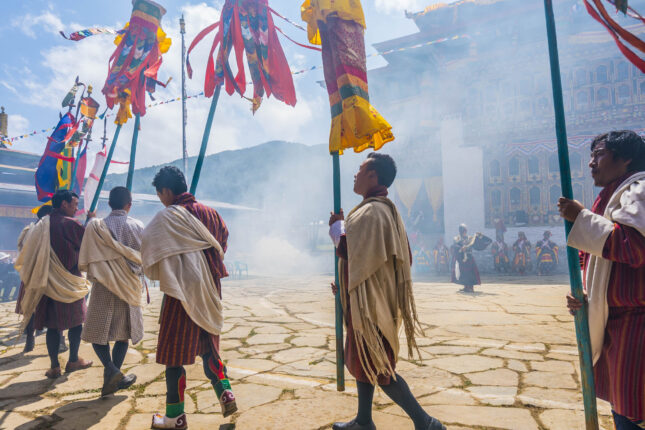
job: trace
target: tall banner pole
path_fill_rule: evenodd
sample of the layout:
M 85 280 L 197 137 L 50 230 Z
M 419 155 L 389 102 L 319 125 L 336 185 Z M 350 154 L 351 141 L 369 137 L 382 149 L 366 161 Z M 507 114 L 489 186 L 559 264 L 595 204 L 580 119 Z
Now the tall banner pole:
M 136 113 L 135 118 L 135 122 L 130 155 L 130 160 L 128 168 L 128 172 L 126 184 L 126 188 L 132 192 L 132 185 L 134 173 L 135 165 L 136 152 L 138 140 L 139 131 L 140 127 L 140 115 Z
M 212 125 L 221 90 L 221 85 L 218 85 L 212 98 L 211 104 L 206 124 L 199 154 L 193 175 L 190 188 L 190 193 L 194 195 L 198 184 L 205 155 Z
M 97 185 L 97 188 L 88 212 L 95 212 L 98 202 L 100 193 L 111 162 L 112 157 L 116 146 L 122 125 L 118 124 L 116 129 L 109 151 L 107 155 L 100 179 Z
M 338 256 L 335 252 L 335 282 L 337 287 L 337 291 L 335 295 L 335 320 L 336 342 L 336 361 L 337 383 L 337 391 L 345 391 L 344 364 L 344 350 L 343 327 L 343 311 L 340 293 L 340 277 L 338 263 Z M 332 153 L 333 169 L 333 185 L 334 207 L 334 213 L 340 213 L 341 207 L 340 165 L 338 152 Z
M 588 320 L 588 307 L 584 299 L 578 250 L 567 246 L 567 254 L 572 295 L 584 305 L 575 315 L 575 325 L 581 372 L 582 391 L 585 411 L 586 430 L 595 430 L 599 429 L 593 373 L 593 367 Z M 565 198 L 573 199 L 565 117 L 555 23 L 552 0 L 544 0 L 553 93 L 555 120 L 562 192 Z M 572 223 L 565 221 L 565 229 L 567 238 L 572 227 Z
M 68 189 L 73 192 L 73 188 L 75 183 L 75 177 L 77 165 L 76 159 L 81 152 L 82 147 L 81 149 L 82 144 L 79 144 L 78 153 L 77 155 L 74 147 L 71 148 L 71 155 L 72 161 L 68 164 L 71 164 L 71 169 L 72 171 L 70 177 L 70 181 Z
M 182 154 L 184 175 L 188 175 L 188 158 L 186 134 L 187 116 L 187 110 L 186 101 L 187 97 L 186 88 L 186 76 L 185 67 L 186 59 L 185 36 L 185 21 L 182 13 L 180 20 L 180 28 L 182 44 Z

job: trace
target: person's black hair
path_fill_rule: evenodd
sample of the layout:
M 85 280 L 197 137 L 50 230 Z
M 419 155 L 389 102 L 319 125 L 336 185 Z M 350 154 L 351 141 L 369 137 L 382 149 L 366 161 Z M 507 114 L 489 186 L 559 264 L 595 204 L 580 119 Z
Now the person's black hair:
M 42 219 L 44 217 L 48 215 L 53 211 L 53 207 L 50 205 L 43 205 L 38 209 L 37 214 L 38 219 Z
M 52 206 L 55 210 L 61 207 L 63 201 L 70 203 L 72 202 L 73 198 L 78 198 L 77 194 L 69 190 L 59 190 L 52 196 Z
M 390 155 L 374 152 L 373 152 L 368 155 L 368 160 L 371 160 L 368 165 L 368 169 L 376 171 L 379 185 L 390 187 L 394 181 L 397 171 L 396 163 Z
M 184 175 L 181 170 L 174 166 L 164 166 L 158 171 L 153 180 L 152 184 L 159 193 L 165 188 L 170 189 L 175 195 L 179 195 L 187 191 L 186 181 Z
M 645 140 L 635 132 L 630 130 L 622 130 L 618 131 L 613 131 L 602 134 L 594 138 L 591 145 L 592 152 L 599 143 L 604 143 L 606 149 L 612 153 L 614 157 L 624 160 L 632 160 L 627 168 L 627 172 L 634 172 L 645 171 Z
M 109 199 L 109 205 L 112 210 L 119 210 L 123 209 L 132 202 L 132 196 L 130 191 L 126 187 L 118 186 L 110 190 Z

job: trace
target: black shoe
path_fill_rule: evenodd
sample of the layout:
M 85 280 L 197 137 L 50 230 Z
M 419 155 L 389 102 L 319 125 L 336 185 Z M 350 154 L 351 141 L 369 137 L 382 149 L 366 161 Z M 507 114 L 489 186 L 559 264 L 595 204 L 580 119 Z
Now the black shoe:
M 59 353 L 62 353 L 68 351 L 69 348 L 68 347 L 65 342 L 61 342 L 59 345 Z
M 339 422 L 333 424 L 332 429 L 335 430 L 377 430 L 375 425 L 372 421 L 368 424 L 364 425 L 359 424 L 354 418 L 352 421 L 343 423 Z
M 430 418 L 427 424 L 426 430 L 446 430 L 446 428 L 440 421 L 433 417 L 430 417 Z
M 35 338 L 32 336 L 28 336 L 26 340 L 24 350 L 23 348 L 23 353 L 32 352 L 35 346 Z
M 111 375 L 104 378 L 104 383 L 101 392 L 101 397 L 108 396 L 106 395 L 112 394 L 119 390 L 119 386 L 125 377 L 122 372 L 116 372 Z
M 136 382 L 137 378 L 137 376 L 133 374 L 129 374 L 124 376 L 124 377 L 119 384 L 118 387 L 119 390 L 126 389 L 130 387 Z

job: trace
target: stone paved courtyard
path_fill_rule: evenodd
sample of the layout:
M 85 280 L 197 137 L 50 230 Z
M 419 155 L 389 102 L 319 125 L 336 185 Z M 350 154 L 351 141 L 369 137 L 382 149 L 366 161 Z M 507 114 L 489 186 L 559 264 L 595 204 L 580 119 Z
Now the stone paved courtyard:
M 569 288 L 559 279 L 526 280 L 504 278 L 499 282 L 485 284 L 475 295 L 457 293 L 457 286 L 438 282 L 420 282 L 415 284 L 418 311 L 427 336 L 419 340 L 423 361 L 400 360 L 397 368 L 428 412 L 442 420 L 449 429 L 584 429 L 584 425 L 573 321 L 564 308 L 564 296 Z M 328 429 L 334 421 L 352 418 L 357 404 L 354 380 L 347 374 L 347 392 L 336 393 L 333 305 L 328 277 L 268 278 L 224 282 L 225 332 L 221 345 L 238 402 L 239 412 L 223 420 L 215 394 L 204 376 L 200 362 L 188 367 L 186 407 L 190 429 Z M 165 401 L 164 369 L 154 359 L 161 294 L 154 289 L 151 304 L 145 308 L 145 340 L 129 351 L 123 370 L 138 375 L 137 385 L 104 399 L 99 398 L 103 371 L 89 344 L 82 344 L 80 355 L 95 362 L 94 367 L 50 381 L 43 375 L 49 366 L 44 335 L 37 338 L 35 351 L 22 355 L 23 338 L 12 348 L 18 322 L 12 303 L 0 304 L 0 429 L 149 429 L 152 412 L 163 410 Z M 379 390 L 375 396 L 374 419 L 379 429 L 414 429 L 404 413 Z M 599 403 L 602 427 L 611 429 L 608 404 Z M 63 367 L 68 354 L 61 354 Z

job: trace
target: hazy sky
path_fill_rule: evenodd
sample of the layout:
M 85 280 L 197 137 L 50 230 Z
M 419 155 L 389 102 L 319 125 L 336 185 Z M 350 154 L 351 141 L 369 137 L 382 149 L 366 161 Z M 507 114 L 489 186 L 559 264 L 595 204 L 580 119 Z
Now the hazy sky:
M 80 2 L 73 0 L 26 0 L 6 3 L 3 8 L 5 25 L 0 28 L 3 58 L 0 67 L 0 103 L 10 115 L 9 136 L 24 134 L 33 130 L 53 127 L 57 121 L 62 99 L 71 86 L 76 75 L 84 82 L 95 86 L 94 96 L 104 109 L 105 100 L 100 92 L 107 74 L 108 58 L 115 49 L 111 35 L 98 35 L 79 42 L 66 41 L 57 33 L 61 30 L 69 32 L 94 26 L 120 29 L 128 19 L 131 11 L 131 0 L 116 0 L 109 2 Z M 209 153 L 251 146 L 270 140 L 286 140 L 310 144 L 323 143 L 328 139 L 329 109 L 326 92 L 317 82 L 323 79 L 321 69 L 294 76 L 299 102 L 294 109 L 274 100 L 267 100 L 253 118 L 248 102 L 236 95 L 221 97 L 211 136 Z M 181 14 L 185 15 L 187 31 L 186 40 L 187 45 L 201 29 L 218 20 L 222 1 L 193 2 L 160 0 L 167 12 L 162 21 L 162 27 L 174 41 L 159 73 L 159 80 L 173 79 L 167 89 L 159 88 L 155 96 L 158 101 L 180 96 L 181 68 L 181 48 L 178 19 Z M 159 164 L 181 157 L 181 102 L 150 108 L 142 121 L 136 166 Z M 370 44 L 417 32 L 413 21 L 405 17 L 405 10 L 419 11 L 436 0 L 364 0 L 363 4 L 368 24 L 366 35 L 368 53 L 375 52 Z M 188 137 L 189 155 L 198 153 L 210 100 L 201 98 L 188 101 Z M 301 48 L 280 37 L 292 70 L 300 70 L 322 64 L 319 53 Z M 188 95 L 202 92 L 206 57 L 212 41 L 210 36 L 190 55 L 195 74 L 187 85 Z M 300 23 L 300 0 L 271 0 L 270 5 L 283 15 Z M 13 149 L 42 153 L 48 135 L 41 134 L 14 142 Z M 134 120 L 123 127 L 115 155 L 116 160 L 127 160 Z M 276 24 L 296 40 L 305 42 L 307 34 L 276 18 Z M 103 131 L 102 122 L 94 127 L 94 141 L 89 153 L 97 150 Z M 368 59 L 369 69 L 386 64 L 382 58 Z M 109 121 L 107 134 L 110 139 L 116 126 Z M 253 91 L 250 85 L 246 94 Z

